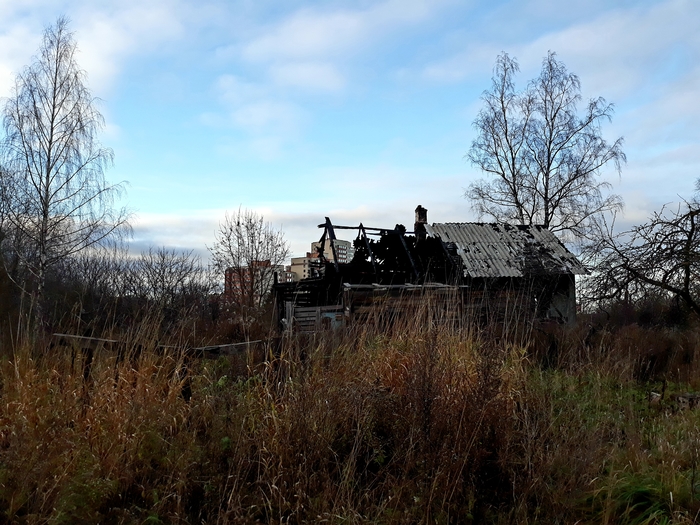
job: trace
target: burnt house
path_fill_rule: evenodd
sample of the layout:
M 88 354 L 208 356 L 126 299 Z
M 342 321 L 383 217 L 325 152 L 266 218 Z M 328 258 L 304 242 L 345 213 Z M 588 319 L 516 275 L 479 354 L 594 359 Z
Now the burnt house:
M 416 301 L 431 300 L 452 317 L 468 316 L 492 319 L 514 314 L 521 318 L 550 319 L 565 323 L 574 322 L 576 313 L 575 276 L 587 273 L 586 269 L 552 232 L 542 226 L 495 223 L 428 223 L 426 209 L 418 205 L 413 233 L 401 225 L 390 228 L 334 225 L 329 218 L 318 227 L 323 229 L 320 245 L 330 244 L 332 250 L 338 230 L 353 230 L 357 232 L 354 258 L 346 265 L 319 253 L 322 270 L 317 276 L 292 283 L 280 283 L 274 286 L 278 315 L 283 326 L 304 331 L 358 321 L 380 308 L 397 316 L 415 309 Z

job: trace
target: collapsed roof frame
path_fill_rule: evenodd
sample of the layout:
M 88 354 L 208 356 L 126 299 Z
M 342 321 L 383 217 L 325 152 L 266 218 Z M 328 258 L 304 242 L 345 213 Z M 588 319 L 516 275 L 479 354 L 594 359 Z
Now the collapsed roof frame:
M 358 232 L 356 239 L 362 239 L 370 257 L 375 276 L 378 278 L 379 274 L 376 258 L 371 248 L 368 235 L 372 235 L 379 236 L 394 235 L 398 236 L 404 252 L 411 266 L 412 271 L 416 279 L 420 279 L 420 271 L 405 241 L 404 235 L 411 232 L 402 231 L 403 228 L 398 224 L 392 229 L 382 228 L 366 227 L 361 223 L 357 226 L 334 225 L 329 217 L 325 217 L 325 222 L 317 227 L 325 229 L 319 241 L 321 246 L 317 249 L 319 257 L 325 262 L 328 262 L 324 254 L 325 240 L 329 239 L 333 256 L 334 270 L 339 271 L 338 260 L 335 245 L 336 238 L 335 230 L 357 230 Z

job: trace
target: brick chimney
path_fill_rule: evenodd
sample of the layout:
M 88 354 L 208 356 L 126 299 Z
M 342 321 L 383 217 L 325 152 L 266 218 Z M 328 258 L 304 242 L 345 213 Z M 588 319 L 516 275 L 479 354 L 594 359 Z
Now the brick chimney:
M 427 224 L 427 210 L 420 205 L 419 204 L 415 211 L 415 219 L 414 230 L 416 237 L 417 241 L 425 240 L 426 236 L 425 224 Z

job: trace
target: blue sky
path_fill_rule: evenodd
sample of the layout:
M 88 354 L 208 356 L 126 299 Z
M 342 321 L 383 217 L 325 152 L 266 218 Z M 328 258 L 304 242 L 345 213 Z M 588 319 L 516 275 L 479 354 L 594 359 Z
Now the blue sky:
M 697 0 L 571 0 L 565 3 L 546 0 L 489 1 L 419 0 L 336 1 L 200 0 L 64 0 L 0 0 L 0 96 L 9 96 L 15 72 L 28 64 L 39 46 L 42 30 L 62 14 L 70 17 L 80 51 L 79 59 L 107 122 L 101 141 L 115 151 L 115 165 L 106 174 L 111 181 L 129 181 L 125 203 L 135 211 L 133 248 L 137 251 L 151 244 L 205 252 L 225 211 L 252 207 L 285 232 L 295 254 L 303 254 L 320 234 L 316 227 L 328 214 L 335 222 L 381 226 L 413 223 L 413 211 L 419 203 L 428 209 L 430 222 L 475 220 L 463 189 L 482 175 L 463 158 L 474 136 L 472 123 L 480 107 L 480 95 L 489 85 L 495 57 L 504 50 L 520 61 L 519 87 L 538 74 L 542 59 L 551 49 L 581 80 L 584 99 L 601 95 L 617 107 L 613 121 L 602 129 L 609 141 L 623 135 L 628 160 L 619 179 L 612 169 L 604 173 L 627 203 L 622 225 L 643 221 L 653 209 L 691 194 L 700 170 L 700 4 Z

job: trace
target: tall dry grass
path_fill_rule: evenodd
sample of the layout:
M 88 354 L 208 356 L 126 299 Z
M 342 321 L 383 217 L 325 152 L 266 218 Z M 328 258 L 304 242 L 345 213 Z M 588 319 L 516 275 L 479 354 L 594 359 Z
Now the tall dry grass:
M 700 412 L 679 410 L 672 395 L 692 387 L 697 377 L 694 358 L 699 343 L 693 334 L 655 333 L 656 339 L 685 345 L 661 372 L 649 371 L 639 346 L 652 344 L 652 334 L 631 329 L 617 333 L 576 328 L 516 329 L 512 327 L 463 325 L 422 310 L 386 325 L 370 323 L 343 331 L 285 337 L 260 359 L 241 356 L 195 361 L 179 350 L 158 348 L 146 326 L 130 335 L 142 352 L 120 363 L 106 351 L 98 351 L 89 379 L 85 381 L 79 355 L 58 347 L 18 345 L 0 364 L 0 510 L 5 521 L 15 523 L 571 523 L 692 523 L 700 509 L 699 434 Z M 667 387 L 660 403 L 652 404 L 647 392 L 661 387 L 663 378 Z

